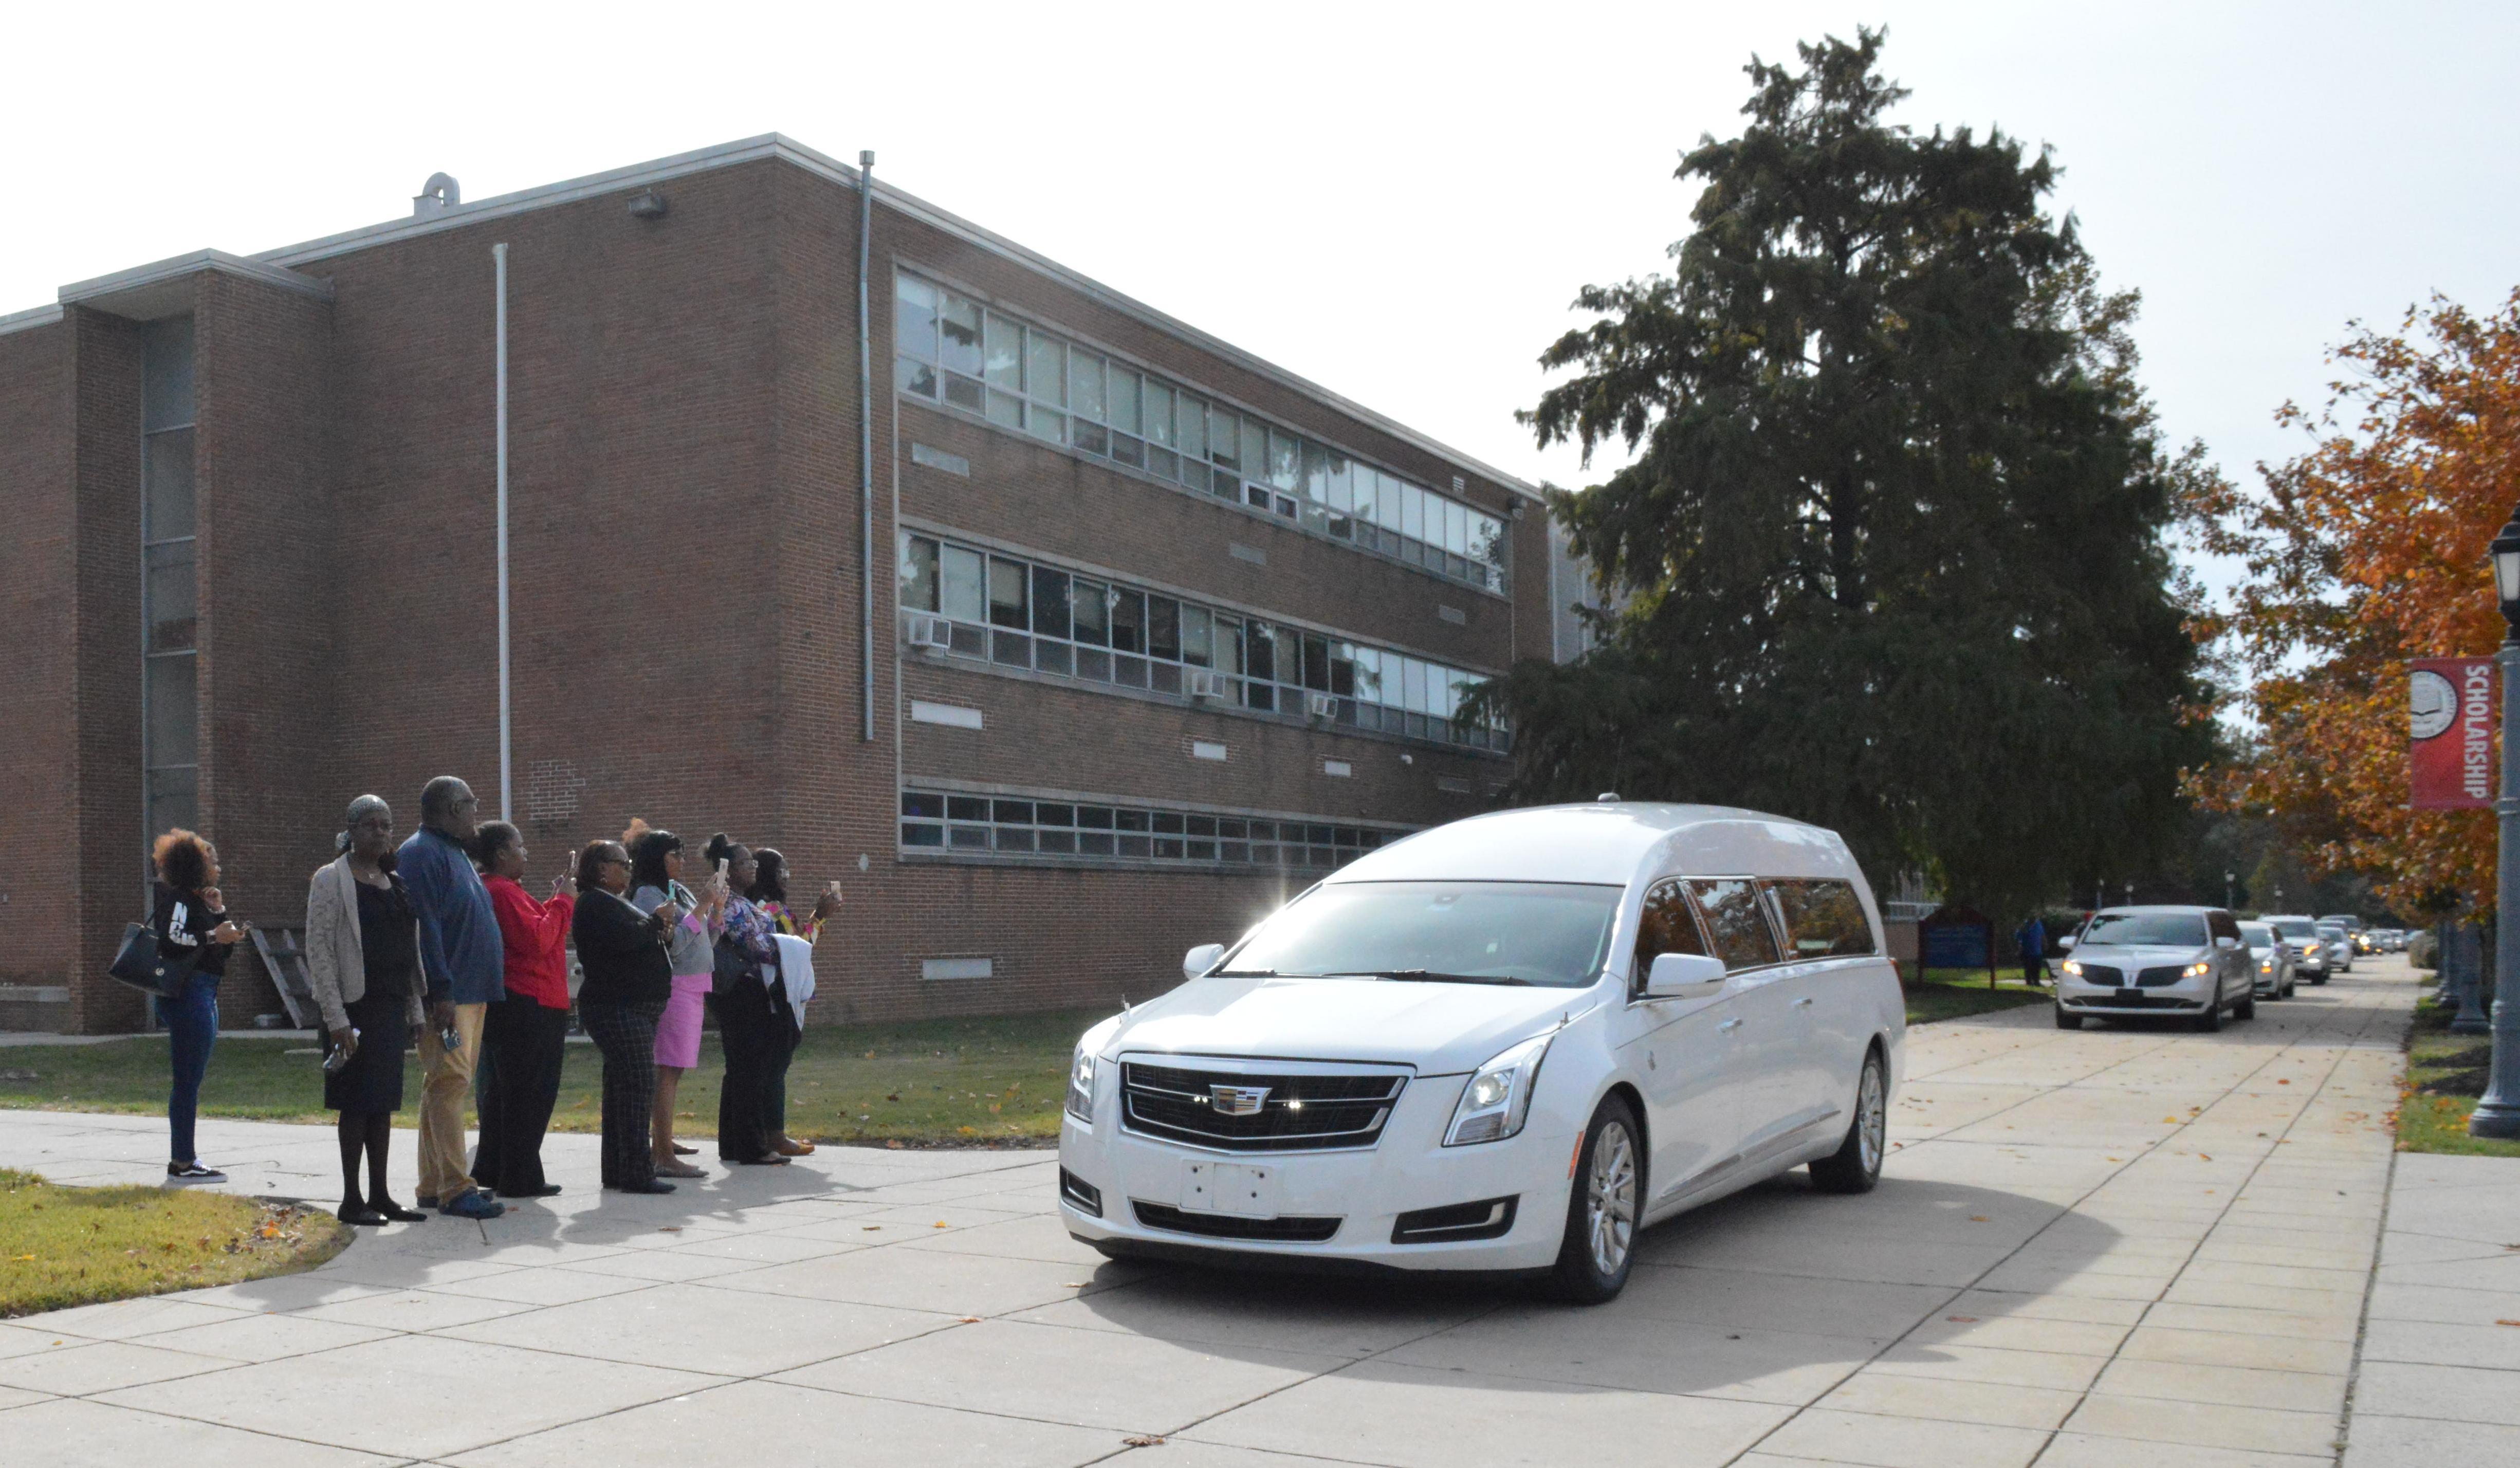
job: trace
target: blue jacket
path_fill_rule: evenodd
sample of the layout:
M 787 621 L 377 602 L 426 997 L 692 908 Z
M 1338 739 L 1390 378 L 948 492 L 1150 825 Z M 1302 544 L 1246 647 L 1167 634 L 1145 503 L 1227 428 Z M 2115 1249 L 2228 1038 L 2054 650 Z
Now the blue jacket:
M 2033 916 L 2018 929 L 2015 935 L 2017 952 L 2026 956 L 2044 956 L 2047 943 L 2047 935 L 2044 923 L 2039 917 Z
M 504 947 L 492 901 L 463 846 L 452 838 L 424 826 L 399 847 L 397 871 L 407 887 L 418 915 L 422 964 L 429 1002 L 480 1003 L 504 1001 Z

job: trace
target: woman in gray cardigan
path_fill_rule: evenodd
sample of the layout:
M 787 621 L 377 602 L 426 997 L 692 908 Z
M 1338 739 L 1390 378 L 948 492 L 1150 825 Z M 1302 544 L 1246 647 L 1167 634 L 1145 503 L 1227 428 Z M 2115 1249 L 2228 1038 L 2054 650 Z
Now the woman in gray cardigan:
M 425 983 L 419 960 L 417 918 L 394 867 L 393 823 L 388 805 L 379 797 L 364 794 L 349 806 L 338 860 L 315 871 L 310 886 L 305 946 L 309 984 L 330 1037 L 324 1098 L 339 1114 L 337 1126 L 345 1191 L 338 1215 L 342 1222 L 361 1224 L 423 1221 L 428 1215 L 397 1204 L 386 1190 L 386 1167 L 392 1115 L 403 1103 L 404 1055 L 414 1027 L 424 1022 Z M 365 1153 L 369 1186 L 360 1188 L 359 1160 Z

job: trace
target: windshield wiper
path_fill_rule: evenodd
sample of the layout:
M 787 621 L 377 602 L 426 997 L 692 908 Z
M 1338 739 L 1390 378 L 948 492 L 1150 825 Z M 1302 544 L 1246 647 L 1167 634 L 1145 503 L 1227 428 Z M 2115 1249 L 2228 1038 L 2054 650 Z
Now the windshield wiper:
M 1433 971 L 1419 968 L 1399 970 L 1366 971 L 1353 975 L 1390 981 L 1462 983 L 1507 986 L 1532 987 L 1530 981 L 1519 977 L 1500 975 L 1475 975 Z

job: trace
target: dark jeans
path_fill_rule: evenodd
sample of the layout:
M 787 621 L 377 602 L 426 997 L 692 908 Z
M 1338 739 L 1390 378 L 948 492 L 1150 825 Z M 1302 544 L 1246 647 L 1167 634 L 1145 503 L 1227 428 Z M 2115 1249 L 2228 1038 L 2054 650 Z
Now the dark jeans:
M 197 1162 L 195 1131 L 199 1095 L 218 1028 L 217 989 L 220 981 L 218 975 L 195 973 L 181 996 L 157 1001 L 170 1037 L 171 1082 L 169 1094 L 170 1161 L 181 1163 Z
M 559 1090 L 567 1030 L 568 1010 L 549 1008 L 530 998 L 514 997 L 488 1005 L 485 1013 L 483 1070 L 479 1103 L 479 1142 L 471 1173 L 476 1181 L 498 1193 L 522 1197 L 536 1193 L 546 1185 L 540 1151 Z
M 639 1186 L 655 1179 L 651 1128 L 656 1086 L 654 1048 L 655 1027 L 665 1005 L 662 1000 L 628 1003 L 580 1002 L 579 1010 L 585 1029 L 603 1056 L 602 1149 L 602 1181 L 607 1187 Z
M 770 1114 L 766 1089 L 778 1062 L 779 1027 L 788 1023 L 756 975 L 710 994 L 717 1020 L 725 1061 L 717 1127 L 719 1156 L 727 1162 L 746 1162 L 773 1155 L 772 1138 L 765 1133 Z
M 773 994 L 773 1007 L 777 1020 L 772 1064 L 764 1085 L 766 1137 L 774 1143 L 786 1135 L 787 1089 L 788 1074 L 801 1039 L 794 1011 L 783 988 Z
M 2018 955 L 2022 970 L 2024 985 L 2038 987 L 2044 980 L 2046 969 L 2043 956 L 2025 953 Z

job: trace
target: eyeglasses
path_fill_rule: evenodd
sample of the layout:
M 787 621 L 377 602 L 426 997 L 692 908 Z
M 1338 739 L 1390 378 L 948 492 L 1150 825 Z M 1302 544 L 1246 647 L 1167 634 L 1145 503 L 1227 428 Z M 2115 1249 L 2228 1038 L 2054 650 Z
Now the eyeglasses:
M 604 867 L 617 866 L 626 867 L 633 865 L 629 858 L 623 857 L 605 857 L 599 859 L 598 865 Z

